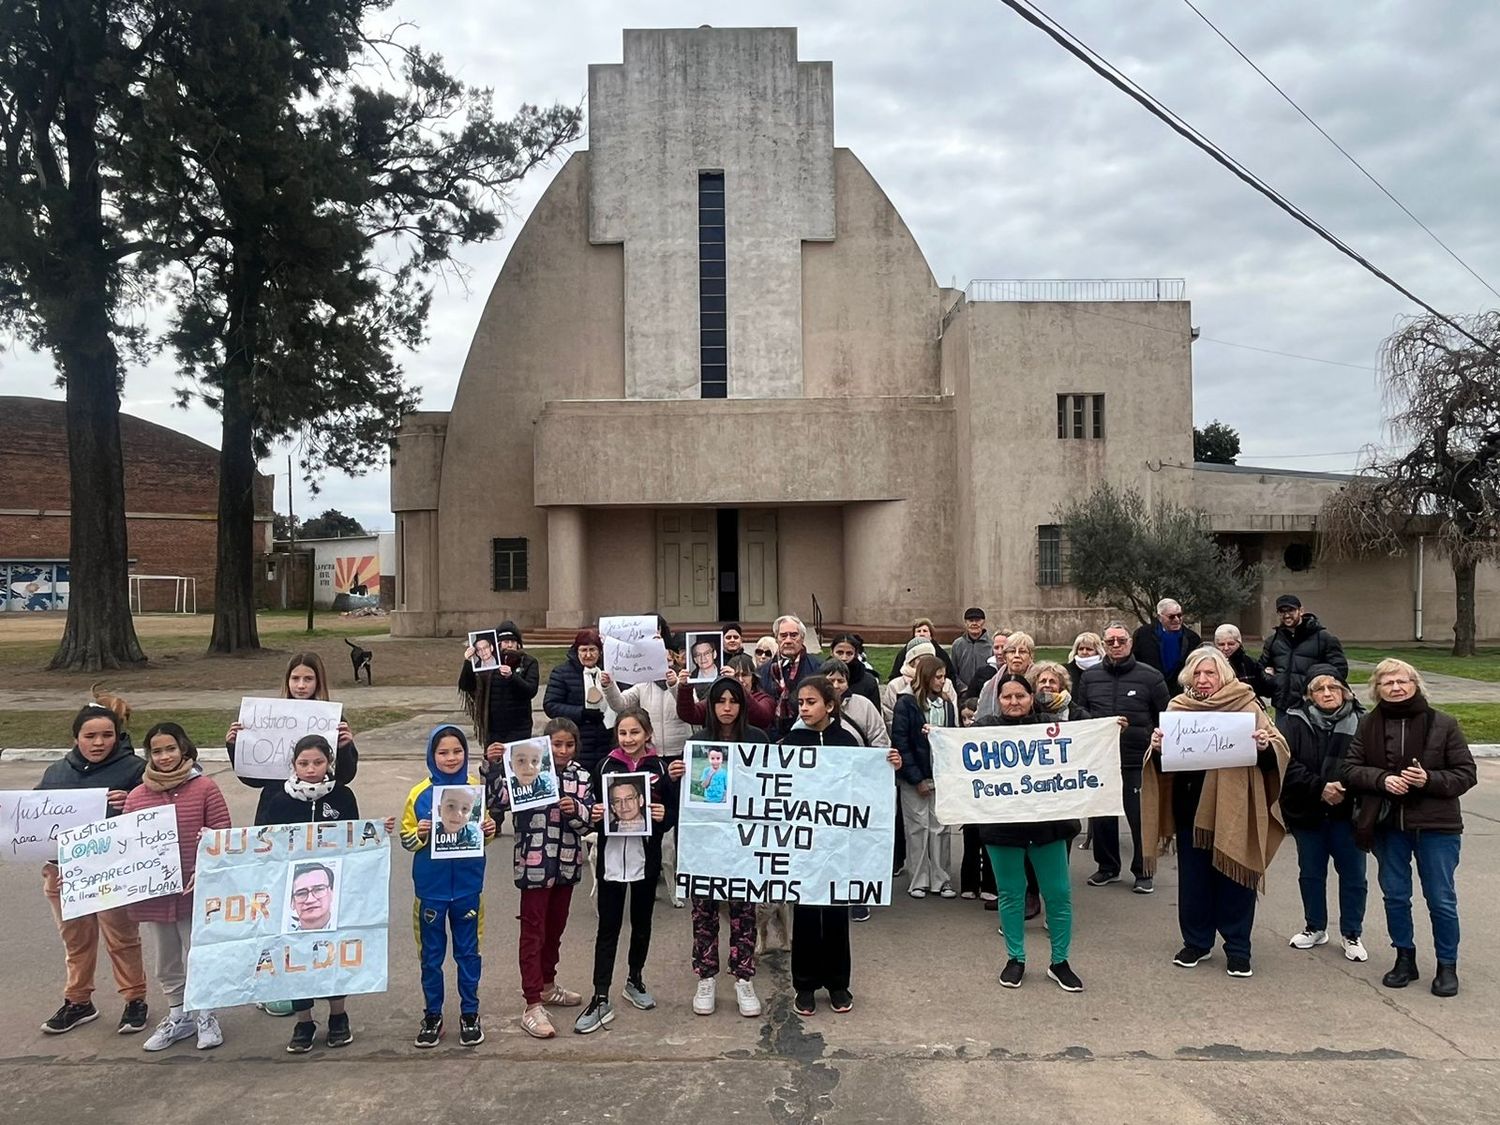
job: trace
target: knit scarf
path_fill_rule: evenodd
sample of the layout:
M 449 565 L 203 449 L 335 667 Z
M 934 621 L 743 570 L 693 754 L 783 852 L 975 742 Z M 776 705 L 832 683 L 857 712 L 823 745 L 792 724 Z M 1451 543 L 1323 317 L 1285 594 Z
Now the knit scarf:
M 1035 698 L 1038 711 L 1051 716 L 1062 715 L 1065 719 L 1068 715 L 1071 703 L 1071 692 L 1064 690 L 1057 693 L 1038 692 Z
M 771 671 L 772 682 L 777 690 L 775 705 L 776 724 L 782 732 L 789 730 L 798 717 L 796 702 L 796 672 L 801 660 L 800 655 L 787 662 L 778 657 L 773 660 Z
M 1345 699 L 1335 711 L 1325 711 L 1311 702 L 1306 707 L 1297 709 L 1299 714 L 1304 716 L 1309 726 L 1318 731 L 1351 734 L 1357 729 L 1359 718 L 1352 700 Z
M 1431 711 L 1425 696 L 1419 695 L 1398 703 L 1383 701 L 1378 703 L 1361 723 L 1360 738 L 1362 746 L 1366 748 L 1366 763 L 1373 765 L 1381 765 L 1396 772 L 1408 765 L 1413 757 L 1420 758 L 1431 724 Z M 1408 752 L 1403 761 L 1390 756 L 1387 748 L 1386 731 L 1386 720 L 1397 722 L 1409 720 L 1406 742 Z M 1379 757 L 1371 758 L 1371 749 Z
M 188 758 L 183 758 L 177 767 L 171 770 L 162 771 L 148 761 L 143 776 L 143 783 L 154 792 L 167 792 L 178 787 L 200 771 L 197 762 Z
M 1278 764 L 1269 776 L 1256 765 L 1204 771 L 1202 789 L 1192 829 L 1193 845 L 1212 852 L 1212 866 L 1231 880 L 1249 888 L 1262 889 L 1265 873 L 1286 833 L 1279 798 L 1289 756 L 1287 742 L 1266 717 L 1250 687 L 1237 679 L 1203 700 L 1184 692 L 1169 703 L 1168 710 L 1206 712 L 1248 711 L 1256 715 L 1256 728 L 1268 731 Z M 1146 875 L 1154 876 L 1157 858 L 1168 850 L 1177 832 L 1172 809 L 1173 773 L 1160 773 L 1158 755 L 1152 755 L 1145 767 L 1142 789 L 1142 832 Z
M 319 782 L 304 782 L 293 775 L 283 784 L 286 794 L 296 800 L 310 802 L 327 796 L 337 784 L 331 770 L 329 775 Z

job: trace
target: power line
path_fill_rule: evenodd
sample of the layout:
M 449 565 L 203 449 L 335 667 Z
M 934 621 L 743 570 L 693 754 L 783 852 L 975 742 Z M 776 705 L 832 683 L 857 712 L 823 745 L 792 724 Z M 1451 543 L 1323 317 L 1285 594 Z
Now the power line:
M 1225 43 L 1268 84 L 1301 116 L 1410 219 L 1425 232 L 1476 280 L 1498 298 L 1500 293 L 1437 235 L 1336 140 L 1293 99 L 1190 0 L 1184 0 L 1185 4 Z
M 1370 366 L 1286 352 L 1253 345 L 1232 342 L 1216 338 L 1206 337 L 1199 337 L 1200 342 L 1211 343 L 1288 358 L 1370 372 L 1377 370 Z
M 1200 133 L 1192 126 L 1119 71 L 1055 20 L 1024 0 L 999 0 L 1029 23 L 1041 30 L 1071 54 L 1257 192 L 1359 265 L 1489 354 L 1500 358 L 1500 352 L 1411 291 L 1349 246 L 1263 180 Z

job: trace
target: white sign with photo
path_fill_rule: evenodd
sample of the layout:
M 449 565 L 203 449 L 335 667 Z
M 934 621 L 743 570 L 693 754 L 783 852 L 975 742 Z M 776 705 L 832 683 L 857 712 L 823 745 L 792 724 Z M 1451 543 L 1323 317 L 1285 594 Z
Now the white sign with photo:
M 468 633 L 468 644 L 474 651 L 470 665 L 477 671 L 494 670 L 500 666 L 499 647 L 496 630 L 472 631 Z
M 1163 738 L 1160 753 L 1160 767 L 1163 772 L 1202 770 L 1254 766 L 1259 750 L 1255 743 L 1256 716 L 1253 712 L 1167 711 L 1159 715 Z
M 234 772 L 241 777 L 282 780 L 290 776 L 293 748 L 302 737 L 314 734 L 323 736 L 331 748 L 337 749 L 338 727 L 342 717 L 342 705 L 334 702 L 260 697 L 244 697 L 241 702 L 239 716 L 240 730 L 234 744 Z
M 59 867 L 60 908 L 63 919 L 72 919 L 156 897 L 181 894 L 183 889 L 175 807 L 167 804 L 64 830 L 58 837 L 56 857 Z
M 719 632 L 696 632 L 687 634 L 687 670 L 691 683 L 710 683 L 717 679 L 723 666 L 723 634 Z
M 552 754 L 550 737 L 541 736 L 507 745 L 503 760 L 504 772 L 512 811 L 520 811 L 555 804 L 560 798 L 560 790 Z
M 107 791 L 102 788 L 88 789 L 0 791 L 0 861 L 56 861 L 58 854 L 58 839 L 62 831 L 104 819 L 107 815 Z
M 643 837 L 652 835 L 652 823 L 650 810 L 652 774 L 644 772 L 634 773 L 606 773 L 603 780 L 605 806 L 604 827 L 606 836 Z
M 479 786 L 459 785 L 433 786 L 429 850 L 433 859 L 471 858 L 483 855 L 484 843 L 482 820 L 484 813 L 483 789 Z

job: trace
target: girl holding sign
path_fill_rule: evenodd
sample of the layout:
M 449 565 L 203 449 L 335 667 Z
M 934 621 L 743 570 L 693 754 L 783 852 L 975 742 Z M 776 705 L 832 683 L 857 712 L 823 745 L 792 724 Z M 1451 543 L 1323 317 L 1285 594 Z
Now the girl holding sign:
M 850 909 L 843 906 L 793 906 L 792 974 L 795 993 L 794 1008 L 799 1015 L 810 1016 L 816 1012 L 816 991 L 820 988 L 828 989 L 831 1006 L 836 1013 L 850 1012 L 854 1000 L 849 988 L 852 972 L 852 954 L 849 937 Z M 808 677 L 797 686 L 797 705 L 801 725 L 792 728 L 783 739 L 784 745 L 861 746 L 859 738 L 839 720 L 839 696 L 829 679 L 821 674 Z M 886 758 L 893 769 L 902 766 L 902 754 L 892 747 Z
M 58 866 L 54 859 L 43 866 L 43 892 L 49 901 L 64 947 L 67 975 L 63 1004 L 41 1027 L 46 1034 L 64 1034 L 79 1025 L 97 1020 L 99 1014 L 91 1000 L 99 941 L 103 938 L 125 1006 L 118 1028 L 121 1035 L 143 1031 L 147 1022 L 146 985 L 138 926 L 121 907 L 64 921 L 61 913 Z M 118 816 L 130 792 L 139 784 L 147 763 L 121 743 L 122 728 L 116 712 L 93 704 L 81 708 L 72 722 L 74 745 L 64 758 L 48 766 L 36 788 L 42 790 L 107 789 L 107 817 Z
M 1227 660 L 1213 647 L 1202 647 L 1189 655 L 1179 675 L 1188 688 L 1169 702 L 1169 711 L 1212 712 L 1249 712 L 1255 716 L 1256 764 L 1207 770 L 1162 772 L 1158 761 L 1164 733 L 1159 728 L 1152 733 L 1144 770 L 1141 803 L 1146 875 L 1152 875 L 1158 858 L 1175 836 L 1177 844 L 1179 876 L 1178 915 L 1184 945 L 1172 961 L 1182 968 L 1192 968 L 1210 956 L 1216 932 L 1223 938 L 1229 976 L 1251 977 L 1251 937 L 1257 892 L 1286 831 L 1279 800 L 1289 757 L 1287 744 L 1258 703 L 1253 689 L 1238 680 Z
M 300 652 L 292 655 L 287 665 L 281 697 L 287 699 L 329 701 L 326 673 L 320 656 L 314 652 Z M 355 779 L 358 766 L 358 750 L 348 723 L 341 720 L 338 725 L 335 778 L 339 784 L 348 785 Z M 262 790 L 256 812 L 256 825 L 277 822 L 262 818 L 272 797 L 282 786 L 282 779 L 246 777 L 235 774 L 241 783 Z M 237 720 L 228 727 L 225 742 L 232 766 L 235 759 L 235 748 L 241 725 Z M 278 1011 L 267 1008 L 277 1015 L 290 1014 L 290 1010 Z
M 126 813 L 169 805 L 175 808 L 179 857 L 183 894 L 158 897 L 124 907 L 132 921 L 146 924 L 156 947 L 157 977 L 170 1011 L 143 1045 L 146 1051 L 157 1052 L 195 1034 L 199 1051 L 222 1045 L 222 1032 L 213 1010 L 186 1013 L 183 1006 L 193 917 L 193 893 L 198 841 L 201 831 L 227 829 L 233 822 L 219 786 L 198 767 L 198 750 L 180 725 L 171 722 L 155 724 L 146 734 L 145 745 L 148 757 L 142 784 L 132 790 L 122 809 Z

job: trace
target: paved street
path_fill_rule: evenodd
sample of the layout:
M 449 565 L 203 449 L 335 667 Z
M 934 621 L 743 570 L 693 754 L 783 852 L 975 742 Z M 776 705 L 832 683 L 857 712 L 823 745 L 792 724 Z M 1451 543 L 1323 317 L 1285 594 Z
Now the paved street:
M 643 1014 L 623 1004 L 611 1029 L 588 1037 L 572 1035 L 570 1013 L 556 1010 L 561 1036 L 551 1043 L 531 1040 L 519 1028 L 515 903 L 507 843 L 491 853 L 483 993 L 488 1042 L 470 1054 L 449 1039 L 433 1053 L 411 1046 L 420 1006 L 415 949 L 405 934 L 411 898 L 408 860 L 398 851 L 393 865 L 391 990 L 350 1001 L 357 1041 L 336 1057 L 322 1048 L 303 1058 L 283 1052 L 291 1022 L 242 1009 L 221 1013 L 227 1043 L 202 1056 L 187 1043 L 155 1056 L 112 1031 L 119 1007 L 104 963 L 99 972 L 104 1019 L 61 1038 L 43 1037 L 37 1026 L 61 1002 L 62 954 L 32 866 L 0 865 L 6 988 L 0 1032 L 0 1101 L 8 1121 L 106 1116 L 111 1122 L 305 1119 L 317 1115 L 422 1122 L 495 1115 L 531 1121 L 965 1122 L 969 1121 L 1166 1123 L 1306 1121 L 1457 1122 L 1500 1120 L 1500 905 L 1500 762 L 1486 761 L 1467 805 L 1468 831 L 1459 881 L 1465 932 L 1461 997 L 1440 1002 L 1426 990 L 1433 958 L 1425 916 L 1418 918 L 1423 983 L 1398 993 L 1378 985 L 1390 959 L 1378 894 L 1372 893 L 1366 934 L 1374 960 L 1350 965 L 1332 945 L 1307 954 L 1286 948 L 1286 936 L 1301 926 L 1291 843 L 1278 855 L 1257 921 L 1254 979 L 1229 980 L 1221 956 L 1191 972 L 1175 968 L 1175 870 L 1167 860 L 1150 899 L 1132 895 L 1126 885 L 1087 889 L 1088 857 L 1075 855 L 1075 965 L 1088 985 L 1083 995 L 1066 995 L 1043 978 L 1047 947 L 1040 920 L 1028 927 L 1032 973 L 1020 991 L 1002 990 L 994 978 L 1004 956 L 992 915 L 965 901 L 901 900 L 855 930 L 854 1013 L 794 1016 L 783 956 L 766 958 L 757 981 L 768 1016 L 745 1021 L 723 1004 L 711 1019 L 692 1016 L 688 914 L 659 904 L 647 979 L 661 1005 Z M 416 760 L 370 760 L 356 783 L 363 812 L 395 812 L 420 772 Z M 578 898 L 565 944 L 561 981 L 585 990 L 595 928 L 588 898 Z M 239 823 L 251 818 L 253 793 L 213 764 Z M 41 764 L 0 763 L 0 788 L 30 787 Z

